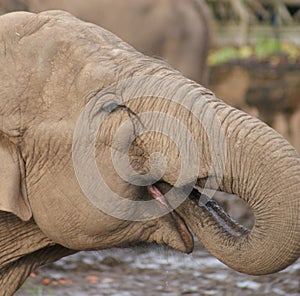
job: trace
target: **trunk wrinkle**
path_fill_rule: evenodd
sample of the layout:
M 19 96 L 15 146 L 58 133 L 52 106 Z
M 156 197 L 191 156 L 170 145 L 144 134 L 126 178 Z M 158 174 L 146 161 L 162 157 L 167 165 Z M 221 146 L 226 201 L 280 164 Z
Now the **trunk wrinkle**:
M 213 107 L 217 112 L 226 141 L 227 156 L 225 168 L 219 188 L 211 186 L 213 179 L 218 177 L 211 176 L 209 171 L 202 170 L 201 174 L 206 174 L 206 178 L 199 175 L 197 185 L 203 188 L 219 190 L 237 195 L 247 202 L 253 213 L 255 220 L 254 226 L 250 231 L 232 220 L 218 205 L 211 201 L 206 202 L 199 206 L 199 201 L 194 199 L 187 199 L 176 211 L 186 222 L 191 230 L 208 250 L 221 261 L 235 270 L 248 274 L 259 275 L 277 272 L 285 268 L 299 258 L 300 252 L 300 158 L 298 153 L 277 133 L 262 122 L 223 104 L 219 102 L 220 106 Z M 191 130 L 198 131 L 200 139 L 208 140 L 200 133 L 204 132 L 198 127 L 194 125 Z M 209 144 L 204 141 L 199 144 L 199 151 Z M 205 168 L 210 159 L 208 154 L 206 162 L 200 167 Z

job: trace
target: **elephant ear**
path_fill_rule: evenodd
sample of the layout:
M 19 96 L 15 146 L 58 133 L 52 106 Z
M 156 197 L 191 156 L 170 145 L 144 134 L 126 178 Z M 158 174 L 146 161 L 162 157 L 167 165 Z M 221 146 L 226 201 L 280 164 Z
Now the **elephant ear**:
M 24 163 L 16 146 L 3 136 L 0 135 L 0 211 L 10 212 L 14 214 L 24 221 L 28 221 L 32 216 L 32 212 L 29 203 L 26 191 L 25 180 L 25 174 Z

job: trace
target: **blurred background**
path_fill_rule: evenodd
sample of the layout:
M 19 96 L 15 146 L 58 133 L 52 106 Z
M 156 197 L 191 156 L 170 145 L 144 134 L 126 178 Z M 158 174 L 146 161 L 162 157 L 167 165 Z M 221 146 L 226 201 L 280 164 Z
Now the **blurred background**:
M 218 96 L 231 105 L 258 117 L 274 128 L 285 137 L 300 151 L 300 1 L 294 0 L 280 0 L 276 1 L 266 0 L 223 0 L 219 1 L 207 0 L 212 17 L 212 35 L 213 41 L 208 61 L 210 68 L 210 75 L 209 86 Z
M 300 152 L 300 0 L 93 0 L 0 0 L 0 14 L 18 10 L 37 12 L 49 9 L 60 9 L 65 10 L 86 21 L 93 22 L 111 31 L 145 54 L 164 59 L 188 77 L 210 88 L 222 100 L 261 119 L 280 133 Z M 17 294 L 21 296 L 34 295 L 168 295 L 284 295 L 294 296 L 300 295 L 300 265 L 299 261 L 281 273 L 269 276 L 257 277 L 243 275 L 231 270 L 215 259 L 209 256 L 198 244 L 196 250 L 191 256 L 184 255 L 161 249 L 149 252 L 148 248 L 133 250 L 112 250 L 99 253 L 85 252 L 71 256 L 36 271 Z M 219 193 L 216 197 L 225 209 L 240 222 L 251 227 L 253 220 L 251 212 L 237 197 Z

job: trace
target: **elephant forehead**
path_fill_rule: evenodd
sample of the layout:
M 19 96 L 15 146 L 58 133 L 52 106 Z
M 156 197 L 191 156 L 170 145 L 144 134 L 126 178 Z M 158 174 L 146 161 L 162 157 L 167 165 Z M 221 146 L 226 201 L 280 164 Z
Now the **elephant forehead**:
M 28 13 L 18 12 L 0 17 L 0 35 L 4 36 L 2 44 L 0 42 L 1 83 L 0 81 L 1 111 L 6 114 L 23 111 L 30 117 L 30 111 L 34 116 L 50 111 L 52 117 L 58 114 L 68 114 L 73 110 L 80 110 L 91 93 L 96 93 L 104 87 L 130 75 L 138 70 L 142 74 L 150 71 L 157 70 L 160 62 L 145 64 L 145 57 L 137 52 L 131 47 L 109 32 L 99 27 L 81 21 L 67 13 L 59 12 L 45 12 L 37 15 Z M 23 120 L 27 120 L 22 113 Z
M 52 113 L 55 108 L 57 112 L 69 110 L 71 101 L 75 103 L 80 94 L 76 84 L 72 92 L 71 86 L 78 78 L 90 79 L 90 74 L 85 77 L 79 76 L 84 66 L 89 64 L 86 58 L 90 54 L 92 45 L 88 43 L 82 50 L 79 43 L 76 39 L 77 34 L 72 32 L 70 28 L 75 31 L 77 23 L 74 18 L 75 26 L 70 25 L 69 29 L 65 24 L 64 18 L 68 18 L 68 14 L 62 14 L 58 17 L 43 16 L 26 13 L 14 13 L 0 17 L 0 35 L 4 36 L 0 44 L 0 79 L 0 121 L 2 131 L 8 135 L 17 136 L 22 128 L 22 124 L 26 125 L 26 121 L 31 120 L 50 110 L 54 118 L 57 113 Z M 101 74 L 98 79 L 95 83 L 102 79 Z M 71 98 L 68 105 L 67 97 Z M 81 31 L 79 24 L 77 32 Z

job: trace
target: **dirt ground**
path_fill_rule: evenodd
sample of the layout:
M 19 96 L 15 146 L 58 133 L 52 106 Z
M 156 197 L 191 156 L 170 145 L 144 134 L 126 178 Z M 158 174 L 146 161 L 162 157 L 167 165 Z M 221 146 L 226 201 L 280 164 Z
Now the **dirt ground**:
M 292 296 L 300 295 L 300 259 L 292 265 L 279 273 L 266 276 L 250 276 L 238 273 L 230 269 L 209 254 L 198 245 L 195 251 L 192 255 L 181 254 L 171 250 L 142 248 L 128 249 L 113 249 L 108 251 L 94 252 L 82 252 L 65 258 L 53 264 L 38 269 L 26 282 L 22 288 L 14 295 L 21 296 L 30 296 L 34 295 L 53 296 L 59 295 L 66 296 L 97 296 L 101 295 L 130 296 L 173 296 L 186 295 L 190 296 L 203 295 L 233 296 L 242 295 L 270 295 L 275 296 L 279 295 Z

